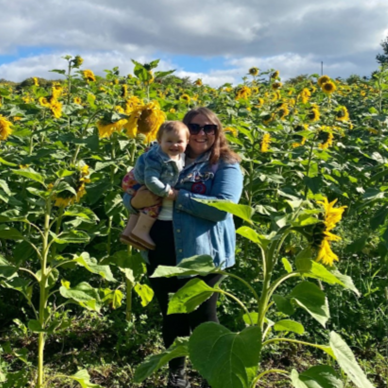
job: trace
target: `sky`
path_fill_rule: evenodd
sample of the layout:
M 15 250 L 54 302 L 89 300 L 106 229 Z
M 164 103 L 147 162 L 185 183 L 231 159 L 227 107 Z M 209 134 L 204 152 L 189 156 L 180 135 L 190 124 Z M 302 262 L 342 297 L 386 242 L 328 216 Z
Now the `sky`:
M 82 69 L 91 69 L 96 74 L 104 76 L 104 70 L 118 67 L 121 75 L 132 73 L 133 66 L 131 58 L 143 63 L 160 58 L 159 70 L 174 70 L 178 77 L 202 78 L 203 82 L 217 87 L 225 83 L 239 84 L 250 67 L 257 67 L 263 72 L 272 69 L 279 70 L 283 80 L 303 74 L 320 74 L 323 61 L 323 73 L 333 78 L 340 77 L 345 78 L 353 74 L 368 76 L 379 67 L 374 57 L 382 51 L 380 43 L 388 34 L 388 0 L 179 0 L 0 0 L 2 20 L 0 24 L 0 78 L 18 82 L 30 77 L 40 77 L 48 79 L 58 79 L 58 74 L 48 71 L 52 69 L 65 69 L 67 63 L 62 57 L 66 55 L 80 55 L 85 60 Z

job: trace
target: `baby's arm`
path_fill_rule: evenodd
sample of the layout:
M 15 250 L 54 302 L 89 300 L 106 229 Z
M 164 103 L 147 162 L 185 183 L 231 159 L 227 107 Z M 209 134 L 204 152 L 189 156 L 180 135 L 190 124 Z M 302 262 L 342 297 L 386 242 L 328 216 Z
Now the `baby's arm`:
M 160 178 L 163 166 L 160 162 L 156 163 L 146 163 L 145 172 L 145 184 L 150 191 L 157 195 L 161 197 L 166 197 L 170 199 L 175 196 L 174 191 L 169 184 L 166 184 L 161 181 Z

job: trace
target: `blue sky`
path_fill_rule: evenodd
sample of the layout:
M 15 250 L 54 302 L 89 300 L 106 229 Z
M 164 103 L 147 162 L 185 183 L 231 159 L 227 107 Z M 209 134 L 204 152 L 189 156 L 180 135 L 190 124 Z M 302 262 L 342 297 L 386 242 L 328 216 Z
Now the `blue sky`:
M 237 84 L 252 66 L 258 67 L 262 71 L 278 69 L 283 80 L 302 74 L 320 73 L 321 60 L 324 62 L 324 73 L 332 77 L 346 77 L 352 74 L 369 76 L 378 67 L 374 56 L 381 51 L 380 43 L 388 34 L 388 2 L 384 0 L 293 0 L 199 0 L 195 2 L 186 0 L 130 0 L 69 0 L 62 2 L 55 0 L 0 0 L 2 12 L 0 51 L 0 78 L 18 81 L 34 76 L 46 78 L 56 78 L 57 74 L 48 72 L 54 68 L 64 68 L 65 63 L 61 57 L 65 55 L 81 55 L 84 59 L 83 69 L 91 69 L 97 74 L 104 75 L 104 70 L 118 66 L 122 74 L 132 73 L 133 65 L 131 59 L 147 62 L 157 58 L 161 59 L 159 70 L 175 69 L 178 76 L 202 79 L 206 83 L 216 86 L 227 82 Z

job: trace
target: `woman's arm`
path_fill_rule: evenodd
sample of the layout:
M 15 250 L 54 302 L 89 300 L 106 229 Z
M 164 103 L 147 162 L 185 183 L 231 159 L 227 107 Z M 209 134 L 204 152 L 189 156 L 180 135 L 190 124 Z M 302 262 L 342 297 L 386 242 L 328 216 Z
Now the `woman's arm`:
M 228 213 L 206 205 L 195 200 L 196 199 L 215 200 L 219 199 L 228 200 L 238 204 L 242 191 L 243 183 L 243 178 L 239 164 L 235 163 L 236 164 L 223 164 L 216 172 L 213 181 L 211 192 L 207 195 L 193 193 L 182 189 L 178 191 L 178 193 L 175 206 L 178 211 L 183 211 L 197 217 L 216 222 L 226 219 Z

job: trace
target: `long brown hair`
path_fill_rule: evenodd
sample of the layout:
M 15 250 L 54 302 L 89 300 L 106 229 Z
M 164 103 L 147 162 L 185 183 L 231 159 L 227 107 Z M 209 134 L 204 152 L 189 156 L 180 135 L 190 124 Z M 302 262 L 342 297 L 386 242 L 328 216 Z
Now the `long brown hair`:
M 214 112 L 209 109 L 205 107 L 199 107 L 191 110 L 184 116 L 183 121 L 184 124 L 188 125 L 194 117 L 198 115 L 203 115 L 213 124 L 217 125 L 217 129 L 215 133 L 215 140 L 210 150 L 210 158 L 209 160 L 211 164 L 217 164 L 220 158 L 227 163 L 231 163 L 240 162 L 241 160 L 240 156 L 235 153 L 230 147 L 225 137 L 222 125 L 218 117 Z

